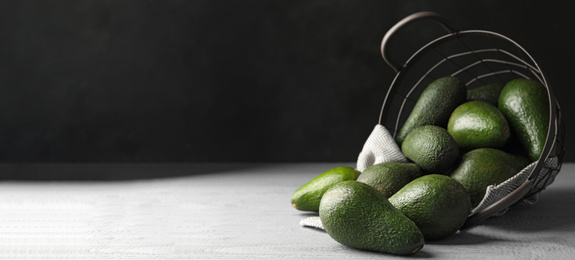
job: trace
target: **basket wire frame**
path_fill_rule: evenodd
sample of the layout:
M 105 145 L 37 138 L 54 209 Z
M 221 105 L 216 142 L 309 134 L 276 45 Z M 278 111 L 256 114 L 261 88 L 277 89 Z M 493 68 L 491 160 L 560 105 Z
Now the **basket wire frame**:
M 530 54 L 521 46 L 509 38 L 500 34 L 488 31 L 478 30 L 457 31 L 442 17 L 434 13 L 426 12 L 420 12 L 407 17 L 389 30 L 382 42 L 382 54 L 384 59 L 397 73 L 386 95 L 381 109 L 378 123 L 384 125 L 392 132 L 394 137 L 412 109 L 421 93 L 429 83 L 438 78 L 445 76 L 452 76 L 457 77 L 464 81 L 467 88 L 472 89 L 486 84 L 499 82 L 503 84 L 515 78 L 525 78 L 537 80 L 544 85 L 548 92 L 550 117 L 547 140 L 540 158 L 524 185 L 516 190 L 518 194 L 514 194 L 501 205 L 493 205 L 477 216 L 471 216 L 465 226 L 471 226 L 525 199 L 537 194 L 546 187 L 553 182 L 561 167 L 564 151 L 564 126 L 561 120 L 561 112 L 558 104 L 552 93 L 548 80 Z M 429 18 L 441 24 L 446 29 L 448 33 L 426 44 L 417 51 L 402 65 L 393 62 L 387 49 L 387 42 L 393 34 L 407 24 L 423 18 Z M 547 158 L 557 158 L 556 163 L 552 165 L 546 164 Z

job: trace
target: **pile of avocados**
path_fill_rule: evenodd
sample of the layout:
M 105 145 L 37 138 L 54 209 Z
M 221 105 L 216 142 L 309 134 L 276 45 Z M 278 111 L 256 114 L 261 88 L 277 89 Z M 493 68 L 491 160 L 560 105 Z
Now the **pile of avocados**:
M 440 240 L 456 233 L 464 224 L 472 209 L 478 205 L 484 197 L 488 186 L 502 183 L 539 158 L 542 152 L 547 135 L 549 118 L 549 100 L 546 88 L 539 82 L 532 79 L 518 78 L 504 84 L 492 83 L 469 90 L 458 77 L 447 76 L 435 80 L 425 88 L 396 137 L 397 144 L 409 162 L 388 162 L 373 165 L 362 172 L 350 167 L 340 167 L 324 172 L 295 191 L 291 199 L 292 206 L 298 210 L 318 212 L 323 227 L 332 238 L 341 244 L 355 248 L 400 255 L 409 255 L 418 252 L 426 241 Z

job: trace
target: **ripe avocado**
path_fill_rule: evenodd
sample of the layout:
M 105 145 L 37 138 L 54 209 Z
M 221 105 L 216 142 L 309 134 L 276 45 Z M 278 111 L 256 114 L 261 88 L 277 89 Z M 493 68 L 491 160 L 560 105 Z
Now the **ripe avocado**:
M 507 142 L 510 137 L 510 127 L 505 117 L 498 108 L 485 101 L 469 101 L 457 107 L 451 115 L 448 123 L 447 130 L 458 144 L 459 148 L 466 150 L 485 147 L 498 148 L 503 147 Z
M 451 173 L 451 177 L 461 183 L 468 193 L 473 207 L 477 206 L 481 201 L 485 195 L 486 189 L 489 185 L 497 185 L 512 177 L 529 164 L 528 158 L 522 156 L 508 153 L 495 148 L 479 148 L 470 151 L 463 155 L 459 164 L 455 167 Z
M 299 188 L 293 193 L 291 200 L 292 206 L 297 209 L 303 211 L 311 211 L 318 212 L 321 198 L 326 191 L 329 188 L 337 183 L 348 180 L 356 180 L 360 173 L 360 172 L 350 167 L 337 167 L 321 174 Z
M 491 83 L 472 89 L 467 90 L 467 100 L 470 101 L 478 100 L 485 101 L 497 107 L 500 93 L 504 86 L 502 83 Z
M 380 192 L 367 184 L 355 181 L 344 181 L 333 186 L 326 192 L 321 200 L 319 214 L 322 225 L 331 238 L 342 244 L 353 248 L 383 252 L 392 254 L 405 255 L 414 254 L 424 246 L 424 237 L 416 224 L 391 205 L 387 198 Z
M 438 240 L 450 236 L 459 230 L 466 220 L 471 210 L 471 204 L 470 199 L 465 189 L 460 183 L 448 176 L 437 174 L 431 174 L 420 177 L 409 183 L 388 199 L 391 204 L 409 218 L 414 221 L 424 235 L 425 240 Z
M 398 133 L 395 140 L 401 145 L 408 134 L 414 129 L 420 126 L 427 125 L 435 125 L 445 127 L 452 112 L 455 108 L 466 101 L 467 95 L 467 90 L 463 82 L 459 79 L 455 77 L 442 77 L 429 84 L 419 97 L 413 109 Z
M 391 196 L 405 185 L 418 177 L 422 176 L 422 171 L 415 163 L 408 163 L 388 162 L 373 165 L 362 172 L 357 179 L 357 181 L 365 183 L 375 188 L 384 194 L 387 199 Z
M 424 170 L 430 173 L 444 173 L 452 167 L 456 161 L 459 155 L 459 149 L 457 144 L 447 130 L 441 127 L 432 125 L 425 125 L 414 129 L 413 131 L 408 134 L 403 143 L 401 148 L 404 155 Z
M 516 79 L 507 83 L 501 92 L 499 99 L 499 109 L 505 116 L 509 122 L 513 133 L 516 135 L 523 146 L 527 151 L 530 160 L 533 161 L 537 160 L 541 154 L 546 141 L 550 116 L 549 105 L 549 97 L 546 89 L 542 84 L 537 81 L 529 79 Z

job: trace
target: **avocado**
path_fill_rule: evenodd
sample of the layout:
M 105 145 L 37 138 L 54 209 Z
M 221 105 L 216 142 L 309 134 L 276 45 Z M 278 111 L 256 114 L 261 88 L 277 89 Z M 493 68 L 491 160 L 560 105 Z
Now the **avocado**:
M 322 225 L 331 238 L 342 244 L 354 248 L 400 255 L 409 255 L 418 252 L 424 245 L 424 237 L 415 223 L 390 204 L 387 198 L 380 192 L 367 184 L 355 181 L 344 181 L 333 186 L 326 192 L 321 200 L 319 214 Z
M 467 95 L 467 90 L 464 83 L 459 78 L 447 76 L 435 80 L 426 87 L 419 97 L 413 109 L 399 131 L 396 137 L 396 140 L 400 146 L 408 134 L 414 129 L 420 126 L 427 125 L 435 125 L 445 127 L 452 112 L 455 108 L 466 101 Z
M 468 150 L 485 147 L 498 148 L 502 147 L 506 144 L 510 137 L 510 127 L 505 117 L 497 107 L 485 101 L 469 101 L 457 107 L 453 112 L 450 117 L 447 128 L 448 131 L 462 150 Z
M 444 173 L 452 167 L 456 161 L 459 155 L 459 149 L 457 144 L 447 130 L 441 127 L 432 125 L 424 125 L 416 128 L 407 135 L 401 147 L 403 154 L 410 160 L 429 173 Z
M 387 162 L 386 163 L 382 163 L 371 166 L 362 172 L 357 179 L 357 181 L 365 183 L 375 188 L 384 194 L 387 199 L 391 196 L 405 185 L 418 177 L 422 176 L 422 171 L 415 163 Z
M 291 197 L 291 202 L 293 207 L 301 211 L 311 211 L 318 212 L 321 198 L 326 191 L 328 189 L 335 184 L 347 180 L 356 180 L 360 173 L 360 172 L 350 167 L 336 167 L 338 168 L 331 169 L 319 175 L 296 190 Z
M 465 189 L 460 183 L 448 176 L 439 174 L 430 174 L 418 178 L 407 184 L 395 194 L 389 198 L 389 202 L 402 213 L 415 222 L 424 236 L 425 240 L 437 240 L 448 237 L 458 231 L 465 222 L 471 210 L 471 204 L 470 199 Z
M 468 89 L 467 94 L 467 100 L 470 101 L 478 100 L 487 102 L 497 107 L 500 93 L 504 86 L 502 83 L 496 82 L 498 83 L 492 83 L 488 84 L 472 89 Z
M 517 136 L 522 145 L 526 150 L 531 161 L 536 161 L 540 157 L 546 141 L 550 116 L 549 103 L 549 97 L 546 89 L 540 82 L 529 79 L 516 79 L 507 83 L 501 92 L 499 99 L 499 109 L 505 116 L 509 122 L 513 133 Z
M 462 184 L 465 188 L 470 196 L 472 207 L 477 206 L 481 201 L 485 195 L 486 189 L 489 185 L 496 185 L 502 183 L 516 174 L 530 163 L 526 157 L 519 155 L 508 153 L 498 149 L 492 148 L 479 148 L 470 151 L 463 155 L 459 164 L 453 170 L 450 175 L 454 179 Z

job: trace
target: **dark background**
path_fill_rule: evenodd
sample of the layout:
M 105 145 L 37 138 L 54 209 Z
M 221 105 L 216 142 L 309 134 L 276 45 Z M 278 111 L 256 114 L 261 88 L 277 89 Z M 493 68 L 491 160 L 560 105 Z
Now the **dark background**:
M 384 96 L 395 74 L 384 62 L 379 53 L 380 40 L 390 27 L 405 16 L 418 11 L 434 11 L 444 16 L 461 29 L 479 29 L 497 32 L 513 39 L 531 53 L 548 77 L 561 106 L 567 129 L 567 161 L 575 161 L 575 154 L 568 153 L 575 141 L 569 137 L 569 129 L 573 129 L 573 65 L 574 54 L 573 17 L 562 1 L 412 1 L 300 0 L 294 1 L 236 0 L 149 1 L 137 0 L 66 1 L 44 0 L 0 0 L 0 163 L 41 162 L 353 162 L 377 121 Z M 414 52 L 413 43 L 418 41 L 422 44 L 433 39 L 437 25 L 422 22 L 417 29 L 405 34 L 393 53 L 400 59 Z

